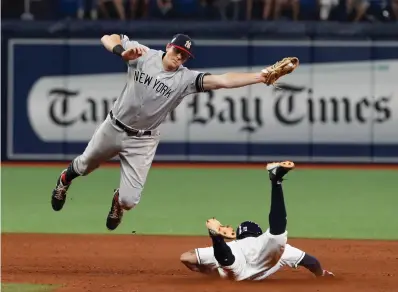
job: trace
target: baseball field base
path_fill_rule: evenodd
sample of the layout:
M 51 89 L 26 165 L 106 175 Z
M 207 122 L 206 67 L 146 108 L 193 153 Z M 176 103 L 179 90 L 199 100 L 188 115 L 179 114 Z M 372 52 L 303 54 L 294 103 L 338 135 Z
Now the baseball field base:
M 234 291 L 293 291 L 352 292 L 359 291 L 363 292 L 394 291 L 398 285 L 398 266 L 395 252 L 398 248 L 398 241 L 352 240 L 341 240 L 289 239 L 289 243 L 318 257 L 325 268 L 336 273 L 336 279 L 316 279 L 307 270 L 300 268 L 296 270 L 286 267 L 263 282 L 242 282 L 236 283 L 191 272 L 179 262 L 179 257 L 182 252 L 198 247 L 208 246 L 211 242 L 207 237 L 131 235 L 85 235 L 19 234 L 2 234 L 2 282 L 10 283 L 53 284 L 57 287 L 54 291 L 123 291 L 146 292 Z

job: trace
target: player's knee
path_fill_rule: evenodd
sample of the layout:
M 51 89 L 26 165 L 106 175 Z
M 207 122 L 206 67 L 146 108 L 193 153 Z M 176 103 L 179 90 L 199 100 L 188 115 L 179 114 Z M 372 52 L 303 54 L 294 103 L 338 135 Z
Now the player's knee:
M 119 192 L 119 201 L 122 208 L 126 210 L 130 210 L 136 206 L 139 202 L 141 197 L 141 190 L 136 189 L 132 189 L 128 190 L 120 189 Z
M 81 155 L 74 160 L 74 164 L 73 164 L 76 171 L 83 176 L 86 176 L 99 167 L 99 164 L 94 161 L 92 161 L 84 156 L 85 155 Z
M 181 254 L 180 259 L 181 262 L 186 265 L 198 264 L 197 258 L 194 250 L 190 250 L 192 251 L 184 252 L 185 253 Z
M 120 204 L 124 210 L 130 210 L 135 207 L 138 203 L 133 199 L 130 197 L 119 197 L 119 200 Z

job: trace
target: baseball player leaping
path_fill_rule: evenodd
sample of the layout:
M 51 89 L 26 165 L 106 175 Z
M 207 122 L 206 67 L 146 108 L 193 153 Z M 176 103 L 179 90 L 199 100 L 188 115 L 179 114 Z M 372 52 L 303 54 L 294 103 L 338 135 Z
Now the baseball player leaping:
M 215 218 L 209 219 L 206 223 L 213 246 L 203 248 L 199 248 L 183 253 L 180 258 L 183 264 L 193 271 L 209 274 L 218 273 L 221 278 L 231 279 L 235 281 L 250 280 L 263 280 L 278 271 L 281 267 L 286 266 L 294 268 L 301 266 L 305 267 L 317 277 L 334 277 L 333 273 L 323 269 L 319 261 L 314 257 L 297 248 L 287 244 L 287 218 L 282 187 L 283 176 L 295 167 L 294 162 L 268 163 L 267 168 L 271 182 L 271 204 L 269 216 L 269 228 L 264 234 L 258 224 L 251 221 L 246 221 L 240 224 L 235 232 L 231 226 L 224 226 Z M 224 238 L 235 239 L 225 243 Z
M 111 207 L 106 220 L 106 225 L 109 230 L 114 230 L 120 224 L 124 210 L 129 210 L 133 208 L 139 203 L 143 189 L 159 140 L 159 134 L 158 126 L 164 121 L 168 114 L 180 104 L 184 97 L 190 94 L 223 88 L 236 88 L 258 83 L 272 85 L 281 77 L 292 72 L 297 67 L 299 62 L 297 58 L 292 57 L 285 58 L 257 73 L 228 73 L 220 75 L 212 75 L 206 72 L 193 71 L 183 66 L 186 61 L 193 56 L 194 43 L 189 36 L 182 34 L 175 35 L 164 51 L 151 49 L 135 41 L 131 41 L 126 35 L 104 35 L 101 40 L 107 50 L 121 57 L 126 63 L 128 67 L 126 84 L 106 119 L 99 125 L 83 153 L 72 160 L 68 167 L 62 171 L 53 190 L 51 202 L 53 210 L 58 211 L 62 209 L 65 203 L 68 189 L 71 185 L 72 180 L 80 176 L 86 176 L 106 161 L 117 155 L 120 159 L 121 172 L 119 188 L 114 191 Z

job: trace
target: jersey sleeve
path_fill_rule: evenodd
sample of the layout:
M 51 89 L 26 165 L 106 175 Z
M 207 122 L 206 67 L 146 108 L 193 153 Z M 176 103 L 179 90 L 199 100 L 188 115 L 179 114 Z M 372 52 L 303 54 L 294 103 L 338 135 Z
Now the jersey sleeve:
M 141 47 L 144 48 L 148 51 L 150 50 L 148 47 L 136 41 L 132 40 L 130 40 L 128 36 L 121 34 L 120 33 L 121 42 L 122 46 L 125 50 L 137 47 Z M 135 65 L 138 63 L 138 59 L 134 60 L 131 60 L 127 63 L 130 65 Z
M 129 37 L 123 34 L 120 34 L 121 42 L 122 45 L 125 50 L 126 48 L 126 50 L 131 48 L 140 47 L 146 48 L 148 50 L 150 49 L 146 46 L 136 41 L 132 40 L 129 39 Z
M 207 72 L 203 72 L 192 70 L 186 69 L 186 71 L 183 77 L 185 82 L 183 84 L 185 85 L 183 93 L 184 96 L 187 95 L 199 92 L 205 92 L 205 90 L 203 86 L 203 80 L 204 76 L 209 75 L 211 74 Z
M 304 257 L 305 256 L 305 252 L 299 249 L 288 244 L 285 244 L 285 249 L 280 260 L 281 265 L 284 266 L 288 266 L 292 268 L 297 268 L 299 264 Z
M 203 248 L 199 248 L 195 249 L 196 256 L 197 258 L 198 264 L 203 265 L 217 266 L 217 261 L 214 256 L 214 254 L 213 247 L 207 247 Z
M 217 270 L 221 278 L 232 278 L 239 281 L 245 277 L 246 265 L 246 260 L 244 254 L 239 250 L 241 249 L 232 243 L 234 242 L 229 242 L 228 245 L 230 246 L 233 253 L 235 257 L 235 260 L 233 264 L 229 266 L 221 266 L 217 261 L 214 255 L 214 251 L 213 247 L 199 248 L 195 249 L 197 260 L 199 265 L 203 265 L 212 270 L 218 269 Z

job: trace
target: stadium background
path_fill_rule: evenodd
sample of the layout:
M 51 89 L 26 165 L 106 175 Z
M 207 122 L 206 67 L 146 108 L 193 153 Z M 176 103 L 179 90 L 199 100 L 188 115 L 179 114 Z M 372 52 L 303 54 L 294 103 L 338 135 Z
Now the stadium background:
M 332 19 L 312 19 L 303 7 L 299 20 L 290 19 L 289 9 L 277 20 L 233 20 L 222 20 L 210 4 L 196 18 L 178 14 L 166 19 L 91 19 L 88 10 L 85 19 L 76 19 L 76 6 L 68 6 L 75 1 L 63 1 L 63 10 L 48 5 L 55 2 L 31 1 L 35 20 L 20 20 L 20 10 L 5 0 L 2 9 L 2 97 L 1 101 L 2 217 L 3 288 L 7 291 L 46 291 L 60 287 L 66 291 L 100 291 L 118 287 L 120 291 L 131 291 L 132 285 L 140 291 L 176 289 L 186 290 L 220 289 L 217 283 L 205 284 L 178 264 L 178 255 L 186 249 L 208 244 L 204 220 L 214 215 L 229 224 L 236 225 L 243 220 L 252 219 L 266 227 L 269 203 L 267 178 L 263 167 L 266 162 L 287 159 L 295 161 L 298 166 L 285 183 L 289 233 L 293 243 L 315 254 L 342 278 L 337 284 L 313 284 L 306 273 L 280 273 L 281 282 L 266 284 L 281 290 L 318 288 L 324 291 L 334 290 L 391 291 L 396 287 L 396 260 L 393 256 L 398 237 L 397 205 L 398 121 L 398 26 L 392 10 L 388 7 L 379 14 L 368 12 L 359 23 L 335 11 Z M 240 89 L 216 91 L 187 97 L 162 127 L 163 136 L 139 206 L 127 214 L 115 235 L 108 235 L 104 224 L 113 188 L 118 185 L 119 173 L 117 159 L 87 177 L 75 180 L 64 211 L 55 214 L 50 207 L 50 194 L 59 173 L 73 157 L 81 153 L 96 127 L 103 119 L 124 84 L 125 65 L 101 46 L 100 39 L 104 33 L 123 33 L 154 48 L 162 49 L 177 32 L 188 33 L 196 42 L 196 58 L 188 63 L 189 67 L 214 73 L 258 70 L 286 56 L 298 56 L 302 64 L 297 71 L 281 80 L 281 90 L 258 85 Z M 152 286 L 145 285 L 145 275 L 153 277 Z M 362 271 L 364 264 L 382 272 Z M 55 284 L 60 286 L 41 286 L 36 284 Z M 251 286 L 252 291 L 265 286 Z M 240 19 L 246 14 L 240 9 Z

